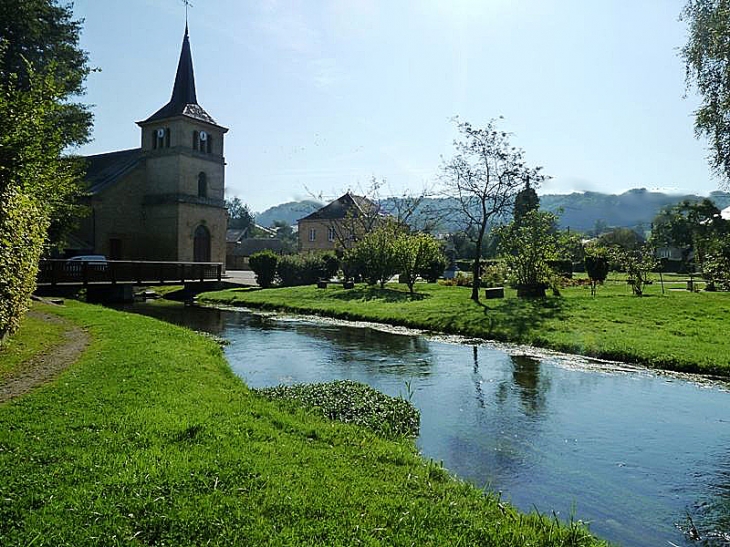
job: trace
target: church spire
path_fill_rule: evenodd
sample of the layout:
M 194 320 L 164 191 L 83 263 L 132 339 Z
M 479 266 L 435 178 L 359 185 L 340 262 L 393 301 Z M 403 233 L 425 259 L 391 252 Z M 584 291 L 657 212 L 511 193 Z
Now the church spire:
M 184 36 L 171 98 L 169 102 L 142 123 L 150 122 L 181 115 L 192 117 L 212 124 L 216 123 L 198 103 L 196 93 L 195 82 L 187 21 L 186 23 Z
M 172 94 L 170 102 L 172 104 L 181 106 L 181 110 L 188 104 L 197 104 L 194 74 L 189 38 L 187 21 L 185 31 Z

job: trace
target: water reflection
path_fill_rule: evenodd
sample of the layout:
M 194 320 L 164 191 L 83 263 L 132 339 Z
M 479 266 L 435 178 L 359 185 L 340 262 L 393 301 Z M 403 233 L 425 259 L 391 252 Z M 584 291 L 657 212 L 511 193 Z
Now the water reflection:
M 730 393 L 652 374 L 583 369 L 521 355 L 510 355 L 487 344 L 448 344 L 420 337 L 299 320 L 284 320 L 239 312 L 147 306 L 140 309 L 165 320 L 226 336 L 232 343 L 224 349 L 234 371 L 253 387 L 298 382 L 318 382 L 344 378 L 365 382 L 390 395 L 405 395 L 407 383 L 423 418 L 418 446 L 427 457 L 443 461 L 448 469 L 480 486 L 490 486 L 524 510 L 557 511 L 562 518 L 577 517 L 591 522 L 593 532 L 627 546 L 692 545 L 677 527 L 691 516 L 701 533 L 721 537 L 730 527 L 730 421 L 727 417 Z

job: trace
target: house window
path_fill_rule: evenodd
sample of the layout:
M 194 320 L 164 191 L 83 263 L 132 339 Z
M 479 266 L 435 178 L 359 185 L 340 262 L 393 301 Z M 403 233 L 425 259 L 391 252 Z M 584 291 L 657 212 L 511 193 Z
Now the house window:
M 154 130 L 152 135 L 153 139 L 152 145 L 153 149 L 170 148 L 170 128 L 159 128 Z
M 207 178 L 205 172 L 200 172 L 198 176 L 198 196 L 203 198 L 207 197 Z
M 328 241 L 330 242 L 334 242 L 336 237 L 335 227 L 331 227 L 329 228 L 328 229 Z
M 309 233 L 309 240 L 310 242 L 314 242 L 316 239 L 316 229 L 314 228 L 310 228 Z

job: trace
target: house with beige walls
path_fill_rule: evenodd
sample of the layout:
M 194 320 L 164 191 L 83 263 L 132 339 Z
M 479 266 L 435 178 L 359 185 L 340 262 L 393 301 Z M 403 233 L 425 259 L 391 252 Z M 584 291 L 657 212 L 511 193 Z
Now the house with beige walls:
M 342 196 L 298 221 L 298 230 L 300 247 L 301 251 L 322 251 L 348 248 L 353 245 L 355 241 L 374 226 L 380 216 L 378 205 L 365 197 L 352 194 L 348 192 Z

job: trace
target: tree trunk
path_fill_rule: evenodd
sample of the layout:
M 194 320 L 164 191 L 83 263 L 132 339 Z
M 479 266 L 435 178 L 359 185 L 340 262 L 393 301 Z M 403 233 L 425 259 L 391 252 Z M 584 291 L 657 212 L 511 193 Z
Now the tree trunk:
M 472 271 L 473 276 L 472 283 L 472 291 L 471 298 L 474 302 L 479 303 L 480 273 L 480 262 L 484 233 L 485 233 L 486 223 L 483 223 L 480 228 L 476 244 L 475 255 Z

